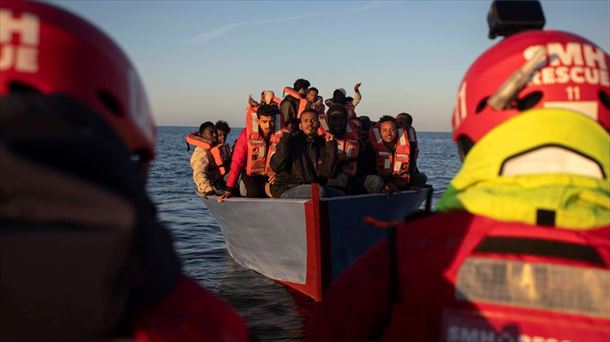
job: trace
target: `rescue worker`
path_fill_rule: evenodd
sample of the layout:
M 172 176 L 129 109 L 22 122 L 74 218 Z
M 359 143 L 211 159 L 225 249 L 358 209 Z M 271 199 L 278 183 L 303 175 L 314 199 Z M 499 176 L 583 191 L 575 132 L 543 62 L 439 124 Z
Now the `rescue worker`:
M 387 115 L 381 117 L 378 123 L 370 128 L 369 140 L 375 152 L 375 158 L 374 163 L 376 166 L 377 174 L 384 179 L 385 184 L 383 191 L 389 193 L 404 190 L 409 186 L 410 182 L 409 166 L 410 158 L 410 147 L 406 133 L 403 128 L 397 126 L 396 120 L 392 117 Z
M 417 167 L 417 161 L 419 154 L 417 135 L 416 131 L 412 124 L 413 120 L 411 115 L 403 112 L 395 116 L 396 120 L 399 126 L 404 128 L 407 134 L 409 140 L 410 148 L 410 165 L 409 163 L 410 170 L 409 170 L 411 177 L 411 184 L 418 186 L 422 186 L 426 184 L 427 180 L 427 176 L 423 173 L 421 173 Z
M 221 195 L 225 190 L 225 183 L 223 177 L 227 172 L 230 164 L 230 151 L 227 145 L 219 142 L 216 126 L 212 122 L 208 121 L 201 124 L 197 135 L 192 134 L 187 137 L 187 142 L 196 146 L 191 157 L 190 162 L 193 172 L 193 180 L 197 188 L 197 192 L 201 194 L 206 198 L 211 195 Z
M 341 191 L 325 186 L 327 180 L 334 177 L 337 172 L 338 157 L 337 142 L 332 134 L 327 132 L 324 137 L 318 136 L 319 121 L 317 112 L 312 109 L 306 109 L 301 115 L 299 121 L 299 130 L 291 133 L 284 132 L 275 153 L 271 158 L 270 165 L 276 176 L 275 180 L 271 185 L 271 191 L 274 198 L 296 198 L 300 199 L 311 198 L 311 183 L 320 183 L 320 197 L 330 197 L 344 195 Z
M 226 183 L 226 191 L 220 196 L 219 201 L 231 197 L 240 175 L 246 191 L 241 195 L 245 197 L 261 198 L 270 197 L 266 189 L 269 182 L 273 182 L 268 165 L 271 155 L 275 148 L 275 144 L 279 141 L 279 130 L 276 130 L 276 123 L 280 118 L 280 114 L 277 106 L 263 104 L 256 109 L 254 122 L 247 122 L 247 127 L 242 130 L 236 143 L 234 149 L 230 169 Z
M 4 0 L 0 4 L 0 49 L 4 52 L 28 48 L 14 59 L 3 60 L 0 82 L 0 185 L 0 261 L 0 339 L 4 341 L 82 341 L 105 340 L 168 341 L 248 341 L 248 332 L 243 320 L 227 305 L 182 273 L 168 230 L 157 219 L 154 206 L 145 191 L 145 177 L 149 162 L 154 156 L 155 128 L 144 89 L 137 72 L 126 55 L 106 34 L 76 15 L 46 3 Z M 32 50 L 36 53 L 23 60 L 22 56 Z
M 309 106 L 306 97 L 307 93 L 310 86 L 310 82 L 304 79 L 298 79 L 293 83 L 293 88 L 287 87 L 284 88 L 285 97 L 280 104 L 280 109 L 283 119 L 283 124 L 295 131 L 298 129 L 298 120 L 301 113 Z
M 608 72 L 610 57 L 602 49 L 582 37 L 566 32 L 529 30 L 512 35 L 493 46 L 475 61 L 461 83 L 453 115 L 453 134 L 464 163 L 437 205 L 438 214 L 399 223 L 377 225 L 398 227 L 389 231 L 389 239 L 373 248 L 337 281 L 309 322 L 306 334 L 311 341 L 355 341 L 376 340 L 447 341 L 482 340 L 607 341 L 610 337 L 610 322 L 608 282 L 610 266 L 610 110 Z M 562 83 L 551 82 L 548 75 L 562 75 Z M 572 55 L 554 54 L 569 47 Z M 580 77 L 586 67 L 589 78 Z

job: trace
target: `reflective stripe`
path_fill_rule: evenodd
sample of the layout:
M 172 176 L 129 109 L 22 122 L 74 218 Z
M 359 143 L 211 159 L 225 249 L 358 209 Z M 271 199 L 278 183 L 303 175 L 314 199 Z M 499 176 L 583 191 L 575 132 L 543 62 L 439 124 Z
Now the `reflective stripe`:
M 388 159 L 385 159 L 384 162 L 384 169 L 390 169 L 391 165 L 391 161 L 389 157 Z
M 459 269 L 455 293 L 455 298 L 460 300 L 489 302 L 512 306 L 573 313 L 610 319 L 610 271 L 586 267 L 579 267 L 542 263 L 537 263 L 476 257 L 469 257 Z

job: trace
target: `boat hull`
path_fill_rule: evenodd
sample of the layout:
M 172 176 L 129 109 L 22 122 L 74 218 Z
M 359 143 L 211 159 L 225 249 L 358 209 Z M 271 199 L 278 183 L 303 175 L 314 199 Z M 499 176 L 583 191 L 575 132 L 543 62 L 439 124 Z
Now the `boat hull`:
M 229 253 L 237 263 L 287 285 L 317 300 L 321 300 L 324 289 L 370 247 L 387 236 L 387 231 L 375 228 L 363 222 L 363 217 L 368 216 L 387 221 L 400 220 L 417 210 L 431 195 L 431 188 L 399 192 L 388 197 L 384 194 L 377 194 L 316 199 L 301 200 L 275 199 L 232 198 L 218 204 L 215 198 L 203 199 L 204 203 L 216 218 L 224 236 Z

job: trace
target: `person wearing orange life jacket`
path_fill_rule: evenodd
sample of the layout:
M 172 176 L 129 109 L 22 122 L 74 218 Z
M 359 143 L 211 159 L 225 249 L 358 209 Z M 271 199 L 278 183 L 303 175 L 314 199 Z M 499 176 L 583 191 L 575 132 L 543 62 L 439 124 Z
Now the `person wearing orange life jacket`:
M 340 104 L 345 106 L 348 113 L 348 119 L 351 120 L 355 119 L 357 116 L 355 110 L 356 107 L 360 102 L 362 98 L 362 95 L 360 91 L 361 82 L 357 82 L 354 87 L 355 97 L 348 97 L 345 89 L 339 88 L 334 90 L 332 98 L 326 100 L 324 104 L 329 107 L 335 104 Z
M 410 159 L 410 147 L 407 135 L 405 131 L 402 127 L 398 127 L 395 119 L 390 116 L 382 116 L 376 125 L 372 126 L 369 135 L 369 140 L 375 152 L 375 163 L 378 175 L 384 179 L 385 183 L 383 191 L 388 192 L 394 192 L 406 189 L 410 181 L 409 165 Z
M 190 164 L 193 171 L 193 180 L 199 193 L 203 194 L 204 198 L 210 195 L 221 195 L 225 190 L 225 185 L 223 177 L 228 171 L 228 167 L 230 164 L 230 150 L 227 144 L 219 144 L 217 130 L 214 124 L 208 121 L 201 124 L 198 132 L 190 134 L 186 137 L 187 143 L 196 146 L 190 159 Z
M 219 144 L 227 144 L 226 140 L 231 130 L 230 126 L 229 125 L 226 121 L 222 120 L 218 120 L 215 124 L 215 125 L 217 132 L 218 140 Z
M 327 115 L 320 115 L 320 133 L 329 132 L 334 135 L 337 141 L 339 157 L 339 167 L 340 171 L 337 177 L 328 180 L 326 185 L 335 187 L 349 194 L 368 193 L 374 193 L 381 192 L 384 185 L 383 179 L 375 174 L 375 170 L 373 166 L 372 172 L 366 173 L 366 167 L 359 165 L 362 158 L 362 154 L 361 150 L 363 146 L 359 141 L 359 137 L 357 129 L 347 118 L 347 112 L 344 106 L 340 105 L 333 105 L 328 110 Z
M 324 102 L 322 97 L 318 95 L 319 93 L 318 89 L 314 87 L 310 87 L 307 93 L 306 99 L 308 102 L 308 108 L 312 108 L 318 112 L 320 114 L 324 113 L 325 109 Z
M 279 102 L 275 101 L 276 97 L 274 92 L 270 90 L 265 90 L 261 92 L 261 97 L 260 102 L 255 101 L 252 97 L 252 95 L 249 95 L 249 97 L 248 102 L 251 107 L 257 107 L 261 104 L 263 104 L 274 105 L 279 106 Z
M 183 273 L 168 229 L 159 222 L 154 204 L 146 192 L 146 179 L 149 163 L 155 157 L 155 127 L 144 87 L 133 64 L 117 44 L 103 32 L 84 19 L 54 5 L 38 2 L 3 0 L 0 4 L 0 48 L 13 47 L 35 51 L 32 57 L 14 64 L 3 59 L 0 84 L 0 191 L 3 195 L 0 204 L 0 341 L 91 341 L 96 340 L 171 341 L 249 341 L 249 335 L 245 323 L 232 308 Z
M 275 144 L 279 141 L 282 124 L 280 123 L 276 126 L 277 121 L 280 121 L 280 114 L 277 106 L 262 104 L 257 109 L 250 107 L 246 114 L 249 116 L 246 127 L 242 130 L 234 148 L 229 174 L 226 183 L 226 191 L 218 198 L 221 201 L 232 196 L 232 192 L 237 184 L 238 178 L 241 173 L 241 180 L 245 188 L 245 193 L 241 193 L 243 197 L 263 198 L 268 197 L 267 192 L 268 183 L 273 182 L 274 178 L 269 168 L 269 160 L 275 149 Z
M 280 105 L 280 109 L 283 119 L 283 124 L 291 130 L 298 131 L 298 120 L 302 112 L 308 107 L 308 103 L 306 97 L 310 84 L 310 82 L 304 79 L 298 79 L 293 83 L 293 88 L 285 87 L 283 92 L 286 94 Z
M 610 339 L 610 322 L 608 282 L 610 275 L 610 121 L 610 82 L 581 82 L 580 78 L 565 83 L 543 82 L 539 77 L 542 69 L 551 74 L 560 68 L 580 70 L 581 65 L 565 59 L 554 60 L 545 48 L 577 46 L 596 58 L 588 63 L 603 66 L 610 65 L 610 56 L 585 38 L 561 31 L 518 30 L 482 54 L 468 70 L 459 88 L 453 115 L 453 140 L 457 143 L 463 165 L 437 205 L 438 214 L 412 219 L 389 231 L 389 239 L 374 247 L 335 282 L 321 306 L 312 314 L 306 330 L 306 339 L 313 341 L 392 341 L 407 338 L 413 341 L 517 340 L 566 341 L 606 341 Z M 580 87 L 578 99 L 565 91 L 566 87 Z M 524 6 L 532 3 L 511 2 L 510 6 Z M 520 8 L 516 13 L 533 13 Z
M 411 158 L 410 164 L 411 184 L 418 186 L 424 186 L 427 180 L 427 176 L 423 173 L 421 173 L 417 167 L 417 159 L 419 155 L 419 150 L 418 145 L 417 134 L 415 129 L 412 124 L 413 120 L 411 115 L 403 112 L 395 116 L 396 120 L 399 126 L 404 128 L 406 130 L 409 140 L 411 150 L 410 160 Z

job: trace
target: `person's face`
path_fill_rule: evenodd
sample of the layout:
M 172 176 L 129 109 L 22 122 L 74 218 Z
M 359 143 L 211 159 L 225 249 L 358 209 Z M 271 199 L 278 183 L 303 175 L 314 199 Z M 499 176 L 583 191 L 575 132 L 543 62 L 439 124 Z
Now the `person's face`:
M 216 128 L 212 127 L 207 127 L 203 132 L 202 137 L 207 140 L 211 142 L 212 145 L 216 145 L 218 142 L 218 137 Z
M 329 128 L 332 134 L 339 136 L 343 136 L 344 135 L 346 131 L 347 121 L 347 116 L 342 113 L 332 113 L 328 116 L 329 124 Z
M 274 118 L 273 116 L 269 116 L 261 115 L 257 120 L 262 133 L 264 136 L 268 135 L 271 131 L 273 131 L 275 124 Z
M 316 134 L 320 124 L 319 125 L 318 116 L 311 112 L 305 112 L 301 114 L 300 121 L 300 128 L 304 133 L 305 135 L 310 137 Z
M 314 103 L 318 94 L 317 91 L 313 90 L 311 90 L 307 92 L 306 100 L 312 103 Z
M 217 134 L 219 143 L 222 144 L 226 143 L 226 139 L 227 133 L 225 131 L 217 129 Z
M 380 124 L 380 131 L 382 140 L 386 143 L 390 143 L 394 142 L 397 137 L 397 128 L 394 122 L 390 121 L 386 121 Z
M 302 88 L 299 90 L 299 94 L 300 93 L 302 97 L 304 97 L 308 94 L 309 90 L 309 88 Z
M 407 126 L 407 117 L 404 115 L 400 115 L 396 117 L 397 124 L 401 127 L 406 128 Z

